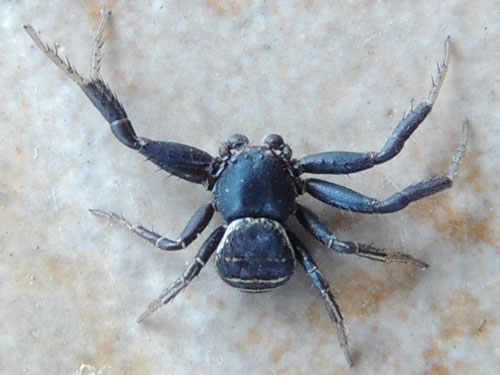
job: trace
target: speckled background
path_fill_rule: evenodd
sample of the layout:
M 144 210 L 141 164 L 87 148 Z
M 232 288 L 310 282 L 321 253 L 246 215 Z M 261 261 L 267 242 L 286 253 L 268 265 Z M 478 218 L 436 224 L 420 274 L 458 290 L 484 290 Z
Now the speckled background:
M 0 209 L 0 374 L 236 374 L 430 374 L 497 374 L 500 367 L 500 288 L 499 173 L 500 113 L 499 106 L 500 12 L 497 1 L 259 1 L 29 1 L 0 2 L 0 102 Z M 243 132 L 256 144 L 269 132 L 281 133 L 298 157 L 314 152 L 340 149 L 354 151 L 379 150 L 410 104 L 426 96 L 447 35 L 452 35 L 450 70 L 432 114 L 393 161 L 358 175 L 326 177 L 379 199 L 429 176 L 446 172 L 460 134 L 460 124 L 466 115 L 471 121 L 470 145 L 453 189 L 417 203 L 396 214 L 371 216 L 341 212 L 304 195 L 300 201 L 313 209 L 343 239 L 367 243 L 393 251 L 406 251 L 432 265 L 426 272 L 399 264 L 386 265 L 332 253 L 316 242 L 291 220 L 290 226 L 303 238 L 335 293 L 346 320 L 355 367 L 348 371 L 324 305 L 301 268 L 285 287 L 265 295 L 246 295 L 225 285 L 218 277 L 212 260 L 182 295 L 138 326 L 136 316 L 191 262 L 202 239 L 183 252 L 163 253 L 126 230 L 89 214 L 88 207 L 112 210 L 174 238 L 197 207 L 211 199 L 208 191 L 167 175 L 115 140 L 107 125 L 80 90 L 37 49 L 21 27 L 30 22 L 46 42 L 58 44 L 60 53 L 68 56 L 81 72 L 87 75 L 91 45 L 102 7 L 113 11 L 104 49 L 103 76 L 121 99 L 140 136 L 189 143 L 216 155 L 219 144 L 235 132 Z M 202 238 L 222 222 L 218 214 Z

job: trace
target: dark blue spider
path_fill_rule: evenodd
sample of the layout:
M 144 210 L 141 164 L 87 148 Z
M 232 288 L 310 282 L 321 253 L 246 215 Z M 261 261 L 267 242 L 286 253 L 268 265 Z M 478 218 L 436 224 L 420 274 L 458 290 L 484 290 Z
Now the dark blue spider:
M 465 150 L 468 121 L 464 121 L 462 139 L 454 155 L 447 175 L 431 178 L 410 186 L 382 201 L 364 195 L 340 185 L 314 178 L 301 179 L 303 173 L 322 174 L 347 174 L 361 171 L 390 160 L 399 153 L 406 141 L 428 115 L 436 99 L 448 67 L 449 36 L 445 42 L 445 55 L 442 63 L 438 65 L 438 74 L 427 97 L 401 120 L 380 152 L 327 152 L 309 155 L 299 159 L 292 159 L 292 150 L 279 135 L 272 134 L 265 137 L 262 145 L 250 145 L 245 135 L 235 134 L 222 144 L 216 158 L 203 151 L 183 144 L 151 140 L 137 136 L 124 109 L 116 97 L 99 75 L 104 25 L 111 13 L 107 11 L 101 20 L 94 43 L 90 79 L 83 78 L 68 61 L 60 58 L 56 51 L 41 41 L 32 27 L 26 24 L 25 29 L 38 47 L 77 84 L 109 123 L 113 133 L 120 142 L 144 155 L 161 168 L 182 179 L 202 185 L 214 193 L 214 198 L 194 214 L 177 240 L 171 240 L 141 226 L 133 225 L 120 215 L 100 210 L 91 209 L 92 213 L 123 223 L 136 234 L 163 250 L 178 250 L 187 247 L 207 226 L 215 211 L 220 211 L 226 222 L 210 234 L 199 250 L 194 261 L 181 276 L 165 289 L 137 320 L 142 321 L 161 306 L 169 302 L 196 277 L 214 252 L 217 272 L 225 283 L 247 292 L 264 292 L 281 286 L 292 276 L 297 261 L 301 264 L 320 293 L 331 318 L 336 325 L 340 345 L 351 368 L 353 363 L 350 355 L 342 316 L 327 283 L 308 251 L 301 242 L 284 224 L 293 215 L 318 240 L 331 249 L 344 254 L 351 254 L 382 262 L 401 262 L 427 268 L 427 264 L 404 253 L 389 254 L 371 246 L 339 240 L 312 211 L 296 203 L 296 197 L 306 192 L 329 205 L 345 210 L 370 214 L 396 212 L 413 202 L 451 187 L 461 158 Z

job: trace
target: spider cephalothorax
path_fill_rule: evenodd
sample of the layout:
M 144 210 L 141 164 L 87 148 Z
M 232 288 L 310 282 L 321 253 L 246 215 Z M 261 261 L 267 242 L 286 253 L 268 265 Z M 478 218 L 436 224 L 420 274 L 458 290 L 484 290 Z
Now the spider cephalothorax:
M 295 199 L 297 195 L 296 179 L 291 173 L 290 160 L 266 145 L 262 146 L 249 146 L 246 142 L 230 150 L 230 155 L 222 166 L 222 170 L 214 188 L 216 207 L 221 213 L 225 220 L 229 222 L 237 218 L 250 217 L 266 217 L 283 222 L 292 214 L 295 208 Z
M 160 307 L 170 301 L 196 277 L 214 252 L 217 271 L 227 284 L 247 292 L 263 292 L 284 284 L 293 274 L 297 261 L 303 267 L 320 293 L 331 318 L 336 325 L 339 341 L 349 366 L 353 364 L 348 348 L 342 316 L 326 281 L 309 253 L 298 238 L 286 226 L 286 221 L 293 215 L 318 240 L 328 247 L 340 253 L 351 254 L 382 262 L 402 262 L 426 268 L 426 263 L 402 253 L 389 254 L 371 246 L 337 239 L 331 230 L 311 211 L 296 202 L 296 197 L 306 192 L 329 205 L 354 212 L 371 213 L 387 213 L 401 210 L 410 203 L 451 187 L 453 178 L 465 149 L 468 122 L 464 121 L 462 139 L 453 158 L 448 174 L 428 179 L 410 186 L 382 201 L 366 196 L 342 186 L 319 179 L 301 178 L 303 173 L 322 174 L 347 174 L 362 171 L 389 160 L 399 153 L 405 142 L 423 121 L 432 108 L 446 73 L 448 61 L 449 37 L 445 43 L 445 56 L 442 63 L 438 65 L 438 74 L 427 97 L 401 120 L 380 152 L 353 152 L 333 151 L 314 154 L 298 159 L 291 159 L 292 151 L 279 135 L 273 134 L 266 136 L 261 146 L 251 146 L 245 136 L 236 133 L 220 146 L 218 158 L 199 149 L 178 143 L 151 140 L 137 136 L 124 109 L 114 94 L 99 76 L 104 22 L 111 14 L 107 11 L 100 23 L 94 43 L 91 74 L 89 79 L 83 77 L 66 61 L 60 58 L 56 51 L 41 41 L 31 26 L 25 25 L 26 31 L 47 56 L 79 85 L 90 100 L 110 124 L 112 132 L 121 143 L 137 151 L 164 170 L 182 179 L 203 185 L 213 193 L 213 198 L 193 215 L 178 239 L 173 240 L 140 226 L 133 225 L 120 215 L 100 210 L 91 209 L 92 213 L 123 223 L 136 234 L 163 250 L 171 251 L 185 248 L 206 228 L 216 210 L 220 212 L 226 222 L 211 233 L 200 248 L 193 262 L 179 278 L 166 288 L 139 318 L 139 323 Z

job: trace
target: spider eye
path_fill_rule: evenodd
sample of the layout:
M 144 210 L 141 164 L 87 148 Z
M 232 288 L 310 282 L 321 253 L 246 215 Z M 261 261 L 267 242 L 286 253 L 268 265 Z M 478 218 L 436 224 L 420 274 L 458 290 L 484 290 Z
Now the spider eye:
M 235 133 L 237 134 L 233 134 L 228 140 L 228 145 L 232 148 L 236 148 L 241 146 L 246 145 L 250 142 L 249 141 L 247 137 L 241 134 Z
M 269 147 L 269 148 L 277 150 L 281 149 L 284 144 L 284 140 L 283 139 L 280 135 L 276 134 L 269 134 L 264 138 L 263 143 Z

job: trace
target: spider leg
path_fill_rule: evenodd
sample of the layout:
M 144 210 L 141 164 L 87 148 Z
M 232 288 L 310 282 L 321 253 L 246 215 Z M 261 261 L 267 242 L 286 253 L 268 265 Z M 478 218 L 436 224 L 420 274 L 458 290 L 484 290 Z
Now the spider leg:
M 29 25 L 24 26 L 27 33 L 44 54 L 77 83 L 95 107 L 108 122 L 115 137 L 126 146 L 139 152 L 161 168 L 178 177 L 191 182 L 203 184 L 209 189 L 213 184 L 209 170 L 214 160 L 208 153 L 190 146 L 177 143 L 156 141 L 137 136 L 125 110 L 116 96 L 105 82 L 100 78 L 99 73 L 102 58 L 101 49 L 104 43 L 103 31 L 106 23 L 110 16 L 111 12 L 104 12 L 96 34 L 91 61 L 91 71 L 90 78 L 86 78 L 79 74 L 69 61 L 60 57 L 56 47 L 52 48 L 42 42 L 33 28 Z
M 386 253 L 380 249 L 368 245 L 355 243 L 350 241 L 339 241 L 331 230 L 309 209 L 301 205 L 297 205 L 297 209 L 295 214 L 298 220 L 308 232 L 312 234 L 315 238 L 324 244 L 329 248 L 343 254 L 351 254 L 362 257 L 381 262 L 395 262 L 415 265 L 423 269 L 428 268 L 427 264 L 409 255 L 400 252 L 391 254 Z
M 337 333 L 339 344 L 343 352 L 348 365 L 351 369 L 353 366 L 353 361 L 349 351 L 347 337 L 342 315 L 339 307 L 336 302 L 327 282 L 319 270 L 313 259 L 307 250 L 298 238 L 291 232 L 287 231 L 290 240 L 293 245 L 297 259 L 303 267 L 315 286 L 318 290 L 323 300 L 330 317 L 336 326 Z
M 216 249 L 225 231 L 225 227 L 221 226 L 212 233 L 204 243 L 196 255 L 195 260 L 186 270 L 183 275 L 178 278 L 167 288 L 162 292 L 158 298 L 151 303 L 149 305 L 145 312 L 143 312 L 136 322 L 140 323 L 146 319 L 146 318 L 165 304 L 169 302 L 187 286 L 200 272 Z
M 91 80 L 95 80 L 99 78 L 99 72 L 101 67 L 102 57 L 101 50 L 103 46 L 105 41 L 104 36 L 104 29 L 107 22 L 111 16 L 111 11 L 103 12 L 98 27 L 94 41 L 93 45 L 91 61 Z
M 346 210 L 371 214 L 376 213 L 388 213 L 397 211 L 402 209 L 411 203 L 451 187 L 453 183 L 453 179 L 457 172 L 458 166 L 465 152 L 467 140 L 469 122 L 466 118 L 463 123 L 462 138 L 453 156 L 449 171 L 447 175 L 431 178 L 410 186 L 382 201 L 366 196 L 345 187 L 329 182 L 317 179 L 306 179 L 304 182 L 305 191 L 309 193 L 314 197 L 330 205 Z
M 106 218 L 124 225 L 134 233 L 144 239 L 151 243 L 160 249 L 169 251 L 183 249 L 190 245 L 206 227 L 212 218 L 215 210 L 213 203 L 210 202 L 200 207 L 190 219 L 178 239 L 172 240 L 166 237 L 162 236 L 155 232 L 147 229 L 139 225 L 134 225 L 127 220 L 121 215 L 114 213 L 96 209 L 88 209 L 92 214 Z
M 428 95 L 419 105 L 414 108 L 402 119 L 386 142 L 381 151 L 377 152 L 327 152 L 308 155 L 298 160 L 296 167 L 299 174 L 303 173 L 326 174 L 347 174 L 361 171 L 385 162 L 396 156 L 401 150 L 408 139 L 424 120 L 431 110 L 436 100 L 446 74 L 448 67 L 450 36 L 445 40 L 444 53 L 444 57 L 442 63 L 438 65 L 438 72 L 436 80 L 432 79 L 432 87 Z
M 25 30 L 34 42 L 51 61 L 62 70 L 76 83 L 80 86 L 85 85 L 86 79 L 77 72 L 76 68 L 73 67 L 66 57 L 66 61 L 61 58 L 58 54 L 57 45 L 52 48 L 46 43 L 42 42 L 38 36 L 36 32 L 31 25 L 25 25 L 23 26 Z

